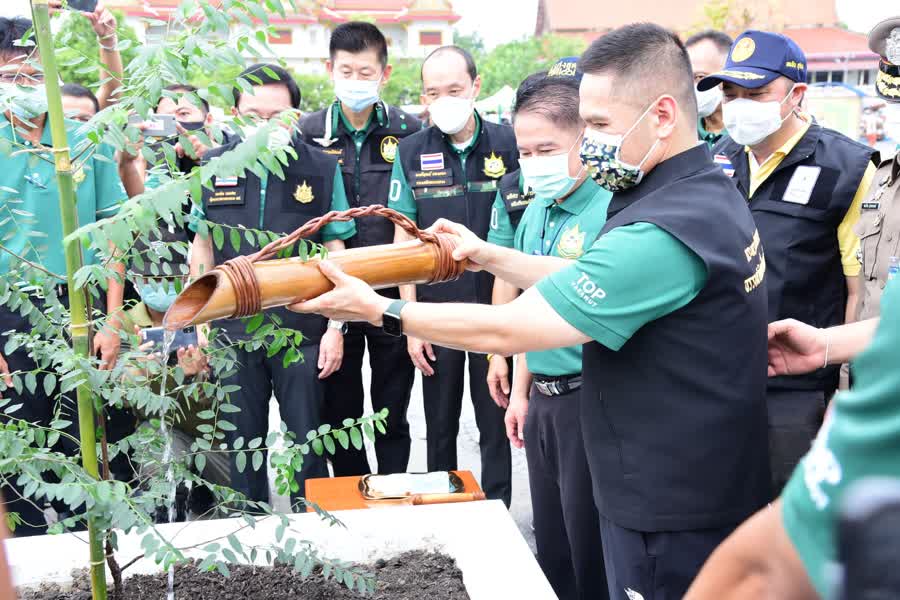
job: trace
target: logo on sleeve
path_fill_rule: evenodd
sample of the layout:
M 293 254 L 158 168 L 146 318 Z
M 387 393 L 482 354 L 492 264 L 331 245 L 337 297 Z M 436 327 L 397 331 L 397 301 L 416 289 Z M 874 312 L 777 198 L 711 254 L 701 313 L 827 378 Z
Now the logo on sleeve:
M 600 287 L 585 273 L 581 271 L 581 275 L 577 280 L 572 283 L 572 286 L 578 296 L 589 306 L 593 307 L 597 306 L 598 301 L 606 297 L 606 292 Z
M 829 415 L 819 432 L 809 452 L 803 461 L 804 481 L 811 498 L 819 511 L 823 510 L 830 504 L 830 497 L 824 488 L 825 484 L 836 486 L 841 482 L 843 477 L 841 465 L 832 451 L 828 446 L 828 439 L 832 424 L 832 420 Z

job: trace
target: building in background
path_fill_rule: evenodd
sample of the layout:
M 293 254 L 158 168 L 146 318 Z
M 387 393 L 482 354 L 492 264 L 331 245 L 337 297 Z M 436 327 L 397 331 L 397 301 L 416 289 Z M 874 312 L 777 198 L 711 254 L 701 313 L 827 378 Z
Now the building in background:
M 276 32 L 269 39 L 269 44 L 276 56 L 284 59 L 293 70 L 300 73 L 324 73 L 324 63 L 328 56 L 328 43 L 332 29 L 344 22 L 361 19 L 375 22 L 387 38 L 392 59 L 420 59 L 439 46 L 453 43 L 453 25 L 461 17 L 454 11 L 451 0 L 316 0 L 312 1 L 297 1 L 297 10 L 289 10 L 287 16 L 273 15 L 269 19 Z M 134 28 L 142 42 L 149 44 L 157 43 L 164 38 L 171 25 L 171 17 L 181 0 L 107 0 L 106 5 L 125 14 L 126 22 Z
M 610 30 L 628 23 L 645 21 L 658 23 L 685 35 L 711 27 L 724 29 L 734 35 L 748 28 L 778 31 L 794 39 L 807 55 L 809 80 L 814 83 L 844 83 L 855 87 L 873 84 L 879 58 L 867 48 L 866 34 L 849 31 L 839 24 L 834 0 L 666 0 L 662 2 L 607 2 L 598 10 L 596 0 L 539 0 L 535 33 L 541 35 L 550 33 L 583 38 L 589 42 Z

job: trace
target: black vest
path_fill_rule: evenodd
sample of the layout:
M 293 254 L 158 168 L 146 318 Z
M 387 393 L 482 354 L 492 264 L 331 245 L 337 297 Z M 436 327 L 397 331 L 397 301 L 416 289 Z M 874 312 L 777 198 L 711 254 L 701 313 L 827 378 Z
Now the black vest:
M 310 220 L 331 211 L 336 166 L 337 160 L 322 153 L 295 137 L 293 147 L 298 156 L 297 160 L 289 158 L 289 163 L 284 168 L 284 181 L 273 173 L 268 173 L 263 221 L 260 228 L 261 180 L 248 170 L 243 177 L 230 181 L 222 179 L 214 180 L 215 188 L 211 191 L 204 188 L 203 204 L 206 217 L 211 222 L 231 226 L 242 225 L 249 229 L 260 229 L 281 235 L 290 233 Z M 282 318 L 282 326 L 302 331 L 305 344 L 318 343 L 327 326 L 327 319 L 317 315 L 300 315 L 282 307 L 268 311 Z M 252 246 L 242 234 L 239 251 L 235 251 L 230 242 L 230 231 L 226 231 L 225 242 L 220 250 L 213 245 L 215 265 L 221 264 L 238 255 L 251 254 L 262 247 L 257 241 Z M 222 326 L 232 338 L 246 338 L 245 325 L 239 320 L 222 321 Z M 241 140 L 236 140 L 228 145 L 207 152 L 205 159 L 211 159 L 234 148 Z M 317 234 L 307 239 L 321 244 L 321 235 Z
M 402 140 L 400 147 L 400 157 L 405 175 L 415 197 L 417 206 L 417 223 L 420 228 L 426 228 L 442 217 L 463 224 L 484 240 L 488 235 L 492 209 L 500 178 L 511 170 L 518 170 L 518 151 L 512 127 L 492 123 L 482 119 L 480 132 L 475 147 L 467 154 L 464 170 L 460 156 L 453 148 L 448 138 L 434 125 Z M 490 303 L 493 277 L 486 272 L 473 273 L 467 271 L 458 281 L 417 287 L 417 296 L 420 301 L 443 302 L 467 302 Z
M 844 323 L 847 298 L 846 278 L 843 272 L 837 229 L 850 207 L 874 151 L 836 132 L 813 123 L 798 143 L 748 201 L 766 251 L 769 321 L 791 318 L 819 327 L 825 328 Z M 768 384 L 780 388 L 834 390 L 838 385 L 839 367 L 835 366 L 806 375 L 774 378 Z M 743 147 L 727 137 L 714 150 L 728 157 L 734 169 L 734 181 L 745 200 L 749 197 L 750 182 L 749 159 Z M 803 187 L 791 180 L 802 166 L 799 175 L 817 176 L 811 192 L 802 192 Z
M 600 234 L 637 222 L 651 222 L 680 240 L 703 260 L 707 269 L 707 284 L 688 305 L 643 326 L 616 352 L 596 342 L 585 344 L 583 358 L 584 391 L 581 404 L 582 428 L 599 511 L 620 526 L 642 531 L 669 531 L 710 528 L 739 523 L 771 499 L 765 392 L 767 368 L 767 308 L 763 277 L 765 262 L 755 236 L 755 225 L 743 199 L 716 166 L 706 145 L 699 145 L 656 166 L 639 186 L 612 196 L 608 220 Z
M 525 210 L 535 197 L 535 193 L 531 190 L 524 192 L 520 169 L 514 171 L 503 176 L 500 181 L 499 188 L 500 195 L 503 202 L 513 228 L 516 229 L 523 215 Z
M 337 105 L 333 104 L 330 110 L 324 109 L 308 115 L 301 120 L 300 127 L 305 142 L 338 159 L 341 165 L 345 188 L 350 206 L 355 207 L 376 204 L 387 205 L 392 168 L 400 140 L 421 130 L 421 121 L 414 117 L 392 106 L 388 106 L 388 124 L 371 129 L 358 154 L 353 137 L 345 128 L 338 114 Z M 382 217 L 370 217 L 356 220 L 357 234 L 345 242 L 349 248 L 393 243 L 394 225 Z M 326 136 L 326 120 L 328 116 L 337 117 L 337 127 L 332 130 L 328 126 L 330 136 Z

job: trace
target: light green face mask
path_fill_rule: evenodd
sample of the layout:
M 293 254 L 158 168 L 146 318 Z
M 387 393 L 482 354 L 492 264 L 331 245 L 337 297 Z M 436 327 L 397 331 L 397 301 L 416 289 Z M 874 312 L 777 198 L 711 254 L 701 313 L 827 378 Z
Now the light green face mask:
M 146 306 L 155 311 L 162 313 L 166 312 L 174 302 L 178 294 L 173 283 L 166 280 L 149 280 L 136 286 L 142 301 Z

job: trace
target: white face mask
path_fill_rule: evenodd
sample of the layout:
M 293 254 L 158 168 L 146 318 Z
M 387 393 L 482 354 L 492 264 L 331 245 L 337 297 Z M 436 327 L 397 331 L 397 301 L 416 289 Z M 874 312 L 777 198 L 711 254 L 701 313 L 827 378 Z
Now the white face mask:
M 334 79 L 334 88 L 336 97 L 353 112 L 357 113 L 374 104 L 379 101 L 379 89 L 381 80 L 372 80 L 338 79 Z
M 463 129 L 472 115 L 474 108 L 474 101 L 472 97 L 463 97 L 443 96 L 432 102 L 428 107 L 429 113 L 434 124 L 444 133 L 448 135 L 454 135 Z
M 580 135 L 567 152 L 556 155 L 525 157 L 519 159 L 519 164 L 526 186 L 533 191 L 538 198 L 556 200 L 569 194 L 581 176 L 581 170 L 576 178 L 569 175 L 569 160 L 572 148 L 581 141 Z
M 698 113 L 699 117 L 704 118 L 714 113 L 722 101 L 723 95 L 720 85 L 712 88 L 702 92 L 695 89 L 695 93 L 698 106 Z
M 743 98 L 732 100 L 723 104 L 723 121 L 729 135 L 736 143 L 747 146 L 752 146 L 758 144 L 777 131 L 791 113 L 784 117 L 781 116 L 781 107 L 786 100 L 791 97 L 794 88 L 793 86 L 782 101 L 759 102 Z

